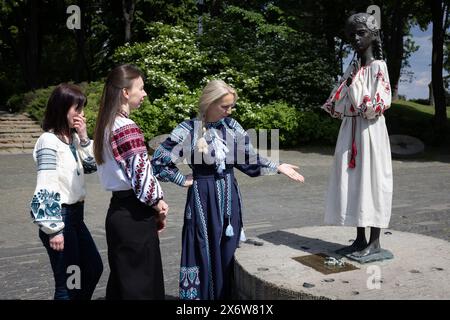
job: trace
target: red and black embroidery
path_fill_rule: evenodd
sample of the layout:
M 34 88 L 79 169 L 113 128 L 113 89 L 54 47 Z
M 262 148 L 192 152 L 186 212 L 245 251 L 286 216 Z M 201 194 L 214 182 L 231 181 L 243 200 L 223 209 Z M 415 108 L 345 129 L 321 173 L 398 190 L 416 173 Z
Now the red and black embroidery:
M 146 151 L 144 137 L 140 129 L 134 124 L 130 124 L 119 128 L 113 132 L 111 144 L 114 157 L 116 161 L 120 161 L 125 160 L 135 155 Z
M 112 135 L 111 144 L 114 158 L 130 180 L 133 189 L 136 195 L 140 200 L 148 205 L 152 205 L 164 197 L 161 189 L 153 174 L 150 162 L 148 156 L 143 134 L 136 124 L 132 123 L 121 127 L 115 130 Z

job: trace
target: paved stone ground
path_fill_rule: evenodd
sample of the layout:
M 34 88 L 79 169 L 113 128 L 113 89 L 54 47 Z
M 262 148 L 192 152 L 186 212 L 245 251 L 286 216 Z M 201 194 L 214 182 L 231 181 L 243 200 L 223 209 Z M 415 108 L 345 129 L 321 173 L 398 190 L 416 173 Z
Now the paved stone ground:
M 0 299 L 51 299 L 53 292 L 53 277 L 47 255 L 37 235 L 37 227 L 30 222 L 28 205 L 34 190 L 36 176 L 33 158 L 29 155 L 0 155 Z M 310 147 L 299 150 L 281 151 L 280 156 L 282 161 L 300 165 L 302 174 L 306 177 L 306 183 L 302 185 L 291 182 L 285 177 L 280 175 L 266 177 L 250 178 L 240 173 L 236 174 L 242 190 L 244 203 L 244 219 L 247 237 L 252 237 L 269 232 L 296 227 L 323 225 L 324 200 L 329 170 L 332 160 L 333 148 L 318 148 Z M 450 155 L 435 155 L 426 160 L 420 159 L 405 161 L 394 160 L 394 190 L 393 209 L 390 228 L 396 230 L 422 234 L 450 241 Z M 178 266 L 180 255 L 182 221 L 186 190 L 169 183 L 164 183 L 163 187 L 171 209 L 168 229 L 161 234 L 161 241 L 167 298 L 177 297 Z M 87 177 L 88 195 L 86 201 L 85 218 L 100 251 L 105 268 L 99 284 L 94 294 L 94 299 L 104 298 L 107 278 L 109 271 L 107 262 L 104 220 L 109 202 L 110 194 L 101 189 L 96 174 Z

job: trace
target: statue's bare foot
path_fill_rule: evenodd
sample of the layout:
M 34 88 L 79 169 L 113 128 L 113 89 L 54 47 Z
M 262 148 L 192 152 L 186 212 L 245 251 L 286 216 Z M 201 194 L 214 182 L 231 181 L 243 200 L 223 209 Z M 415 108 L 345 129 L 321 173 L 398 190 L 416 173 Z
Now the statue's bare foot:
M 374 254 L 379 253 L 381 250 L 379 243 L 378 243 L 374 242 L 376 243 L 372 243 L 365 248 L 359 251 L 355 252 L 352 253 L 352 256 L 359 258 L 365 257 Z
M 352 245 L 336 250 L 335 252 L 340 255 L 346 255 L 351 253 L 358 252 L 366 248 L 367 246 L 367 242 L 365 241 L 354 241 L 352 244 Z

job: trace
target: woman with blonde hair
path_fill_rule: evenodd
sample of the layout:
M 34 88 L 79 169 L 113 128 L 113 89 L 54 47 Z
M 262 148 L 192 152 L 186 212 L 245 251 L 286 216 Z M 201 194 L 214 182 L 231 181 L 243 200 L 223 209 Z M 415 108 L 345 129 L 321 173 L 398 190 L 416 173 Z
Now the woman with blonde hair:
M 295 181 L 303 182 L 304 178 L 294 170 L 296 166 L 274 163 L 256 153 L 252 146 L 248 135 L 237 121 L 229 117 L 238 97 L 234 89 L 221 80 L 212 80 L 205 87 L 200 98 L 198 118 L 184 121 L 177 126 L 166 140 L 158 147 L 153 156 L 152 164 L 156 175 L 161 181 L 170 181 L 184 187 L 189 187 L 185 209 L 182 236 L 182 250 L 179 291 L 180 299 L 198 299 L 207 300 L 231 298 L 234 261 L 234 254 L 239 242 L 243 238 L 242 207 L 238 184 L 234 176 L 234 167 L 252 177 L 278 172 L 286 175 Z M 194 174 L 185 176 L 179 170 L 175 164 L 185 158 Z

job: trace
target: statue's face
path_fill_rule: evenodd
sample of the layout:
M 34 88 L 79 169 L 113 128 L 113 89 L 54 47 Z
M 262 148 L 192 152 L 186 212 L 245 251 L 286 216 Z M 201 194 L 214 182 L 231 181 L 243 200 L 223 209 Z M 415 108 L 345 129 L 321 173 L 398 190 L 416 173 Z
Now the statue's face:
M 355 51 L 359 53 L 363 53 L 371 46 L 374 39 L 374 35 L 367 27 L 364 23 L 353 23 L 346 24 L 345 32 L 348 40 Z

